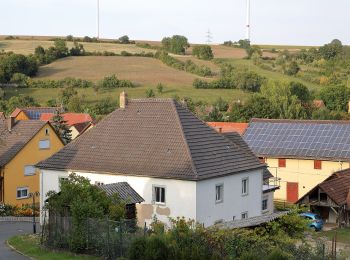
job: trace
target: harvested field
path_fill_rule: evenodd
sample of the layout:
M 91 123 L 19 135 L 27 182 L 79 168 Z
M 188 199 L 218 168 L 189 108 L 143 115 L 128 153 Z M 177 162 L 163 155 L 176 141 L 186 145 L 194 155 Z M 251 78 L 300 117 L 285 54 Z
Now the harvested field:
M 40 45 L 45 48 L 55 45 L 53 41 L 43 40 L 31 40 L 6 40 L 0 41 L 0 50 L 8 51 L 12 51 L 21 54 L 25 54 L 25 55 L 34 53 L 35 48 Z M 86 50 L 91 52 L 96 51 L 104 52 L 102 51 L 108 51 L 116 53 L 120 53 L 122 51 L 126 51 L 132 53 L 139 53 L 143 51 L 146 52 L 155 52 L 154 50 L 148 49 L 140 48 L 133 44 L 124 44 L 102 43 L 93 43 L 81 42 Z M 72 42 L 67 42 L 67 47 L 70 48 L 74 45 Z
M 139 85 L 155 85 L 160 82 L 168 85 L 177 86 L 182 85 L 187 86 L 191 86 L 194 79 L 199 77 L 192 74 L 177 70 L 167 66 L 157 59 L 142 57 L 122 57 L 118 56 L 110 57 L 101 56 L 99 57 L 86 56 L 82 57 L 69 57 L 58 60 L 48 65 L 40 67 L 37 79 L 62 79 L 66 77 L 77 77 L 89 80 L 96 81 L 102 79 L 103 77 L 115 74 L 121 79 L 128 79 Z

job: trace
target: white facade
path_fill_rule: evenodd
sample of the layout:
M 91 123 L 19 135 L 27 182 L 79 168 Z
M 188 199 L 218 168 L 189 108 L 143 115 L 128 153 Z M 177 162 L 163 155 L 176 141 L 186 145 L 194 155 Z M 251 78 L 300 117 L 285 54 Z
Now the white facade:
M 228 221 L 241 219 L 243 213 L 247 213 L 247 217 L 252 217 L 273 212 L 273 191 L 267 194 L 263 194 L 262 189 L 263 185 L 262 170 L 257 170 L 195 182 L 193 181 L 130 176 L 111 174 L 80 172 L 75 172 L 79 175 L 89 178 L 92 184 L 101 183 L 106 184 L 118 182 L 128 182 L 132 188 L 144 198 L 145 202 L 137 206 L 138 221 L 140 225 L 150 224 L 154 215 L 163 222 L 168 223 L 169 218 L 184 217 L 187 219 L 193 219 L 207 226 L 211 225 L 219 221 Z M 41 203 L 45 201 L 47 192 L 51 190 L 59 191 L 59 179 L 68 177 L 69 172 L 63 171 L 41 170 L 40 185 Z M 156 203 L 154 198 L 154 187 L 160 187 L 165 188 L 165 203 Z M 222 201 L 216 201 L 216 185 L 223 185 Z M 242 195 L 242 179 L 248 179 L 248 193 Z M 262 211 L 262 199 L 268 195 L 268 210 Z

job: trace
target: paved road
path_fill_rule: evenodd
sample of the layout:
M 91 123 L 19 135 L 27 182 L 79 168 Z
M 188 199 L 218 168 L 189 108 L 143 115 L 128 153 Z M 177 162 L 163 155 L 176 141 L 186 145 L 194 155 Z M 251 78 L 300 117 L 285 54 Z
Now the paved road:
M 27 258 L 11 250 L 6 244 L 6 240 L 15 235 L 23 234 L 32 232 L 32 223 L 28 222 L 0 222 L 0 260 L 22 260 L 27 259 Z M 39 225 L 37 223 L 37 229 Z

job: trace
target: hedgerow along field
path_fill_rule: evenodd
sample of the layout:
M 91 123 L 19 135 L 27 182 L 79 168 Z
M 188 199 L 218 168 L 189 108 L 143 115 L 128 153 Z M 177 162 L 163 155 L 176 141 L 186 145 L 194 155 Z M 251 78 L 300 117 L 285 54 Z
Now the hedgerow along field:
M 40 67 L 37 79 L 62 79 L 66 77 L 73 77 L 91 80 L 96 82 L 109 75 L 116 74 L 118 78 L 130 80 L 138 87 L 127 90 L 131 98 L 138 98 L 145 97 L 146 90 L 152 88 L 158 97 L 189 97 L 196 101 L 204 101 L 209 103 L 213 103 L 220 97 L 230 102 L 239 100 L 242 101 L 246 100 L 251 94 L 240 90 L 224 89 L 196 89 L 192 87 L 193 80 L 200 77 L 187 72 L 177 70 L 169 67 L 158 60 L 151 58 L 142 57 L 98 56 L 86 56 L 82 57 L 70 57 L 58 60 L 48 65 Z M 277 72 L 266 71 L 254 65 L 252 61 L 243 59 L 246 55 L 245 50 L 221 45 L 212 45 L 213 52 L 216 58 L 220 58 L 237 66 L 241 67 L 245 67 L 267 77 L 271 80 L 281 80 L 291 81 L 295 79 Z M 33 38 L 27 37 L 22 39 L 8 40 L 0 40 L 0 50 L 11 51 L 17 53 L 28 54 L 33 53 L 35 48 L 40 45 L 46 48 L 53 46 L 53 41 L 49 41 L 49 37 L 37 37 Z M 86 51 L 96 52 L 110 51 L 118 54 L 124 50 L 131 53 L 150 52 L 155 52 L 155 50 L 138 47 L 134 44 L 94 43 L 82 42 Z M 55 98 L 59 90 L 57 89 L 6 89 L 6 97 L 21 94 L 33 96 L 40 104 L 45 105 L 48 100 Z M 119 89 L 104 91 L 97 93 L 92 89 L 85 89 L 77 91 L 85 96 L 85 100 L 93 103 L 107 96 L 117 96 L 120 91 Z M 188 55 L 192 52 L 190 47 L 184 55 L 173 55 L 178 59 L 182 61 L 191 60 L 199 65 L 204 65 L 210 68 L 215 74 L 219 74 L 220 68 L 212 61 L 203 61 Z M 156 85 L 161 82 L 165 87 L 162 94 L 156 92 Z M 263 52 L 264 56 L 277 55 L 270 52 Z M 146 42 L 158 47 L 160 42 Z M 316 87 L 307 82 L 302 82 L 309 87 L 313 88 Z M 66 42 L 69 48 L 72 46 L 73 42 Z M 298 47 L 288 46 L 288 48 L 295 49 Z M 266 47 L 273 48 L 273 46 L 263 46 Z M 214 79 L 218 75 L 211 77 Z M 206 80 L 211 80 L 211 78 L 206 78 Z M 281 48 L 284 46 L 277 46 Z

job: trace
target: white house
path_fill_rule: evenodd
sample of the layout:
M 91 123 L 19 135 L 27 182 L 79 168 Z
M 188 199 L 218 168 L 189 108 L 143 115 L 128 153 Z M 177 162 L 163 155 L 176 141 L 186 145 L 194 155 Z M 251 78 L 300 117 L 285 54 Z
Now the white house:
M 144 198 L 145 202 L 139 205 L 137 210 L 139 225 L 149 224 L 155 214 L 160 221 L 168 222 L 170 218 L 183 217 L 193 219 L 208 226 L 221 221 L 228 221 L 253 217 L 273 212 L 273 197 L 274 187 L 263 185 L 270 176 L 265 164 L 261 164 L 238 134 L 223 135 L 218 133 L 196 117 L 186 108 L 172 99 L 142 99 L 129 101 L 123 91 L 120 102 L 121 107 L 113 112 L 93 128 L 48 159 L 36 165 L 40 170 L 41 207 L 46 198 L 47 192 L 51 190 L 59 191 L 59 178 L 67 178 L 70 173 L 74 172 L 90 179 L 92 184 L 123 182 L 129 183 L 132 188 Z

